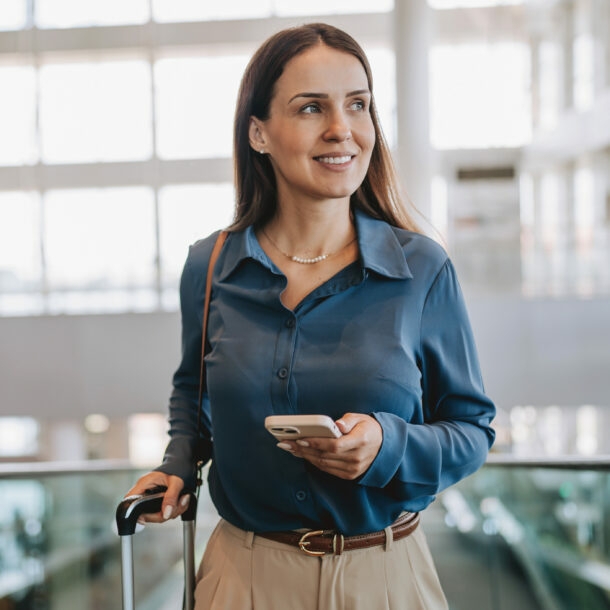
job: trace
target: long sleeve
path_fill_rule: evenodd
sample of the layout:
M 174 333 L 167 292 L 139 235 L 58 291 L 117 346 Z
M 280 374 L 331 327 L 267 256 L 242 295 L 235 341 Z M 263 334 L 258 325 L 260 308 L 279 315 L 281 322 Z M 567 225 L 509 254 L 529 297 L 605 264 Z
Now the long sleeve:
M 424 422 L 408 422 L 397 415 L 381 411 L 373 413 L 383 428 L 383 442 L 377 458 L 359 482 L 363 485 L 387 488 L 393 496 L 412 501 L 420 497 L 432 496 L 475 471 L 484 463 L 488 451 L 494 439 L 494 432 L 490 425 L 496 409 L 484 392 L 475 345 L 462 294 L 452 263 L 448 259 L 439 271 L 428 292 L 421 315 L 420 332 L 419 365 L 422 376 L 422 402 Z
M 169 403 L 169 432 L 170 440 L 166 449 L 163 462 L 156 470 L 181 477 L 190 489 L 195 486 L 195 467 L 198 460 L 206 462 L 210 459 L 212 448 L 208 397 L 204 387 L 202 411 L 202 437 L 198 433 L 198 401 L 199 393 L 203 306 L 205 278 L 193 271 L 192 248 L 181 275 L 180 292 L 182 331 L 182 357 L 181 362 L 173 377 L 173 389 Z

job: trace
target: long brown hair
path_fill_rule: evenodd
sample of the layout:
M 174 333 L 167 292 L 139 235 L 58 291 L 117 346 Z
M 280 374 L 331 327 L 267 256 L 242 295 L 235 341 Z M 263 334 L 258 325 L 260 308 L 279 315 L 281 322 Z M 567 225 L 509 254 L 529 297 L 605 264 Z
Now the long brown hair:
M 324 23 L 314 23 L 283 30 L 270 37 L 256 52 L 249 62 L 242 79 L 237 101 L 234 128 L 234 162 L 236 198 L 235 218 L 230 230 L 241 230 L 251 225 L 259 226 L 267 222 L 273 215 L 277 206 L 275 174 L 269 160 L 252 149 L 249 142 L 249 123 L 252 116 L 262 120 L 268 119 L 270 106 L 276 83 L 288 62 L 311 47 L 321 44 L 355 56 L 361 62 L 366 74 L 369 88 L 372 94 L 372 74 L 366 55 L 358 43 L 344 31 Z M 377 116 L 375 104 L 372 97 L 370 111 L 376 136 L 369 167 L 364 181 L 351 197 L 351 207 L 359 208 L 375 218 L 382 219 L 395 226 L 418 231 L 417 227 L 404 205 L 399 191 L 395 168 Z

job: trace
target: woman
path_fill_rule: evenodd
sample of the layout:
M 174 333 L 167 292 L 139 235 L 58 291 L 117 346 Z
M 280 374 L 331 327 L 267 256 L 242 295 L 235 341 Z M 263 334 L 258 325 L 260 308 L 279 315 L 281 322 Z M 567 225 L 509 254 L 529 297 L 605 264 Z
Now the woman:
M 236 216 L 214 270 L 206 355 L 207 375 L 203 411 L 204 436 L 197 451 L 197 409 L 204 287 L 215 234 L 191 247 L 181 280 L 183 359 L 176 373 L 170 405 L 170 440 L 162 466 L 140 479 L 130 494 L 161 483 L 168 487 L 161 512 L 146 519 L 157 522 L 178 516 L 186 509 L 178 501 L 180 489 L 193 485 L 196 457 L 210 463 L 208 490 L 222 519 L 210 539 L 201 566 L 196 593 L 197 609 L 427 609 L 447 608 L 421 528 L 417 528 L 417 513 L 431 503 L 438 492 L 481 467 L 494 437 L 490 424 L 495 408 L 484 393 L 471 331 L 454 269 L 441 247 L 421 234 L 399 200 L 391 161 L 375 112 L 370 69 L 363 51 L 349 35 L 329 25 L 311 24 L 274 34 L 254 55 L 242 79 L 235 120 Z M 277 443 L 262 425 L 267 415 L 292 413 L 330 414 L 343 434 L 339 439 L 310 438 Z

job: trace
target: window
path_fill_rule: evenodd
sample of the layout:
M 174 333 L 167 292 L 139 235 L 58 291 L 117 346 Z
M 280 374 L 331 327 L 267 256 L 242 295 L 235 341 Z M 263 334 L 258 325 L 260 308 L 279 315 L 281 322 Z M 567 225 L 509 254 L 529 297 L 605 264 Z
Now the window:
M 45 215 L 44 238 L 48 287 L 50 291 L 49 309 L 54 312 L 131 310 L 153 309 L 155 302 L 153 292 L 155 273 L 155 221 L 152 189 L 144 187 L 49 191 L 44 198 Z
M 41 28 L 60 28 L 145 23 L 149 18 L 149 5 L 148 0 L 130 0 L 126 2 L 122 0 L 89 0 L 85 1 L 79 0 L 35 0 L 35 18 L 37 26 Z
M 594 44 L 593 37 L 589 34 L 582 34 L 575 38 L 573 46 L 573 87 L 574 107 L 578 110 L 586 110 L 592 106 L 595 94 L 594 87 L 594 67 L 595 63 L 594 52 Z
M 0 31 L 5 30 L 16 30 L 24 28 L 27 22 L 26 15 L 26 0 L 3 0 L 2 5 L 2 9 L 0 12 Z
M 0 457 L 28 457 L 35 456 L 38 452 L 38 445 L 39 425 L 35 419 L 28 417 L 0 417 Z
M 41 273 L 40 230 L 40 205 L 38 193 L 28 192 L 0 192 L 0 293 L 28 292 L 33 290 L 40 289 Z
M 384 134 L 390 147 L 394 147 L 396 143 L 396 100 L 395 77 L 395 56 L 392 50 L 388 48 L 367 48 L 365 51 L 369 60 L 374 80 L 374 88 L 375 100 L 379 117 Z
M 145 61 L 101 61 L 93 63 L 87 62 L 43 65 L 40 71 L 40 113 L 42 156 L 45 163 L 76 163 L 144 159 L 150 157 L 152 150 L 152 133 L 150 128 L 152 120 L 150 70 Z
M 393 10 L 394 0 L 378 0 L 374 2 L 367 0 L 311 0 L 306 3 L 299 3 L 292 0 L 258 0 L 254 3 L 250 0 L 226 0 L 222 2 L 203 2 L 199 0 L 153 0 L 153 16 L 156 21 L 165 22 L 228 19 L 244 19 L 269 17 L 273 15 L 282 17 L 355 13 L 386 12 Z
M 270 16 L 273 4 L 272 0 L 258 0 L 254 2 L 250 0 L 225 0 L 221 2 L 207 2 L 200 0 L 152 0 L 153 12 L 153 18 L 159 22 L 172 22 L 223 19 L 244 19 Z
M 0 66 L 0 132 L 0 166 L 14 166 L 36 163 L 38 156 L 35 126 L 36 104 L 36 73 L 33 66 L 14 65 L 16 66 Z
M 233 56 L 177 58 L 160 59 L 155 65 L 156 106 L 157 116 L 157 145 L 159 157 L 165 159 L 228 157 L 232 154 L 232 133 L 235 104 L 240 80 L 248 60 L 244 54 Z
M 275 13 L 280 16 L 319 15 L 350 13 L 384 12 L 391 11 L 394 6 L 394 0 L 376 0 L 374 3 L 369 0 L 310 0 L 306 3 L 293 2 L 295 0 L 274 0 Z
M 561 50 L 558 43 L 548 41 L 540 43 L 539 52 L 539 121 L 540 127 L 547 129 L 551 129 L 556 126 L 561 104 Z
M 488 7 L 504 5 L 519 5 L 524 3 L 524 0 L 428 0 L 429 5 L 433 8 L 440 9 L 468 8 L 483 7 Z
M 167 441 L 167 419 L 165 415 L 156 413 L 143 413 L 133 415 L 128 418 L 128 443 L 130 460 L 134 466 L 149 467 L 154 466 L 158 464 L 159 456 L 163 454 Z
M 438 45 L 431 50 L 430 91 L 430 103 L 431 139 L 434 146 L 438 149 L 504 147 L 521 146 L 531 138 L 530 82 L 529 51 L 525 44 L 515 43 L 475 44 Z
M 178 296 L 177 289 L 189 246 L 199 239 L 206 237 L 214 231 L 228 226 L 232 222 L 234 207 L 234 193 L 232 184 L 204 184 L 200 185 L 178 185 L 165 187 L 160 190 L 159 200 L 160 247 L 162 294 L 162 307 L 171 310 L 178 308 Z

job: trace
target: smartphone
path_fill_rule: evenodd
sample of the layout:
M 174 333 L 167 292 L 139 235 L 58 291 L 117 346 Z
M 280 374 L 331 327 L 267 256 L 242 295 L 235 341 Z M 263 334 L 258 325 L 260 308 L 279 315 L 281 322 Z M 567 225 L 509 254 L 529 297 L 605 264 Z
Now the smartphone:
M 305 437 L 315 437 L 338 438 L 343 435 L 334 422 L 329 416 L 323 415 L 274 415 L 265 418 L 265 427 L 277 440 L 294 440 Z

